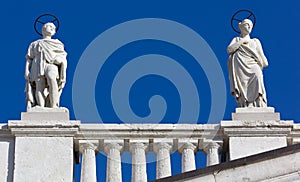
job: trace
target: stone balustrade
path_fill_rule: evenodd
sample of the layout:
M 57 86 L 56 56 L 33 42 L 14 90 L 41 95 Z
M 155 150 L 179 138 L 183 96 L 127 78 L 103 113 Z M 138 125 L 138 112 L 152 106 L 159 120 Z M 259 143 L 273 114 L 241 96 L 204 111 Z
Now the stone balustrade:
M 132 160 L 132 181 L 137 182 L 147 181 L 146 160 L 146 155 L 148 151 L 152 151 L 156 156 L 156 178 L 158 179 L 170 176 L 172 175 L 171 160 L 170 156 L 174 152 L 178 151 L 182 156 L 182 173 L 196 169 L 195 153 L 199 152 L 208 153 L 207 158 L 208 165 L 218 164 L 220 160 L 220 149 L 223 144 L 222 135 L 223 135 L 218 124 L 206 124 L 202 125 L 190 124 L 80 124 L 78 133 L 75 136 L 75 148 L 80 149 L 84 147 L 87 143 L 91 143 L 91 146 L 96 146 L 93 153 L 104 152 L 107 156 L 107 168 L 106 181 L 113 182 L 122 181 L 121 174 L 121 155 L 123 151 L 131 152 Z M 85 176 L 84 171 L 86 168 L 84 158 L 85 153 L 80 150 L 78 151 L 83 155 L 82 164 L 81 177 Z M 95 168 L 90 168 L 94 172 L 89 171 L 86 173 L 95 174 Z
M 181 166 L 182 173 L 196 169 L 195 154 L 200 152 L 206 155 L 206 166 L 219 164 L 221 160 L 226 161 L 232 160 L 262 152 L 271 150 L 300 142 L 300 125 L 296 124 L 292 121 L 239 121 L 221 121 L 220 124 L 83 124 L 78 121 L 9 121 L 8 125 L 2 125 L 0 129 L 0 148 L 4 153 L 8 153 L 8 157 L 2 157 L 0 165 L 0 169 L 7 169 L 1 172 L 0 176 L 5 176 L 5 180 L 14 178 L 15 181 L 22 181 L 23 178 L 29 179 L 34 176 L 37 179 L 43 179 L 43 171 L 52 172 L 57 170 L 43 170 L 40 164 L 38 168 L 34 168 L 34 163 L 35 158 L 39 158 L 39 164 L 45 162 L 39 155 L 46 155 L 50 150 L 61 151 L 61 155 L 57 158 L 55 153 L 51 153 L 51 160 L 56 160 L 57 166 L 62 171 L 68 171 L 68 174 L 64 173 L 62 178 L 56 177 L 56 181 L 67 177 L 71 179 L 73 174 L 73 169 L 72 161 L 75 156 L 78 162 L 81 154 L 81 181 L 93 182 L 97 181 L 96 156 L 99 152 L 106 154 L 107 159 L 106 170 L 106 181 L 112 182 L 117 181 L 122 181 L 121 157 L 123 152 L 128 152 L 132 158 L 132 173 L 131 177 L 133 182 L 140 182 L 147 181 L 146 158 L 147 152 L 153 152 L 156 156 L 156 179 L 172 176 L 171 153 L 178 152 L 182 159 Z M 31 165 L 34 169 L 23 172 L 23 166 Z M 25 151 L 32 154 L 21 158 Z M 32 147 L 28 148 L 28 143 L 35 141 Z M 10 161 L 14 158 L 14 164 Z M 37 170 L 42 174 L 38 175 Z M 72 150 L 75 154 L 73 157 Z

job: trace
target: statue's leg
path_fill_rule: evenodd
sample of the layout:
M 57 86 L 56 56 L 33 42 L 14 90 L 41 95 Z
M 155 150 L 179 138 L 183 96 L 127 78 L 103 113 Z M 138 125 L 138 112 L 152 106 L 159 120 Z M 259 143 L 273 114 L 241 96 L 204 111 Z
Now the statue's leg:
M 50 107 L 58 107 L 59 105 L 59 94 L 57 81 L 58 75 L 58 70 L 57 66 L 50 64 L 48 64 L 45 70 L 45 75 L 47 79 L 47 83 L 49 87 L 49 93 L 50 103 Z
M 45 94 L 44 96 L 45 83 L 46 81 L 44 77 L 40 77 L 42 78 L 39 78 L 35 81 L 36 85 L 35 97 L 36 99 L 37 105 L 42 106 L 40 107 L 45 107 Z

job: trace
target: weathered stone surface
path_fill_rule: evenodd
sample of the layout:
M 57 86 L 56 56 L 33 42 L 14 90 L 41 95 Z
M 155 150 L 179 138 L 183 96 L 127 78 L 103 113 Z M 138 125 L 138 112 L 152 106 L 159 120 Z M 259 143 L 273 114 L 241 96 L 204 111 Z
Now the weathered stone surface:
M 234 96 L 237 103 L 238 107 L 266 107 L 267 105 L 266 93 L 264 85 L 263 77 L 263 73 L 262 71 L 264 67 L 268 66 L 268 62 L 266 57 L 265 57 L 263 49 L 259 39 L 249 37 L 253 27 L 253 22 L 249 19 L 245 19 L 239 21 L 238 27 L 241 33 L 239 37 L 233 38 L 227 48 L 227 53 L 229 54 L 228 63 L 228 69 L 230 85 L 230 93 Z
M 0 181 L 6 182 L 13 181 L 13 171 L 14 161 L 13 163 L 14 157 L 14 139 L 12 138 L 0 138 L 0 153 L 1 151 L 0 160 Z
M 275 113 L 274 111 L 276 110 L 272 107 L 246 107 L 244 108 L 236 108 L 236 113 L 232 113 L 232 120 L 260 120 L 269 121 L 267 120 L 279 121 L 280 119 L 280 113 Z
M 267 121 L 253 121 L 248 120 L 244 121 L 221 121 L 221 126 L 223 130 L 224 134 L 228 136 L 229 150 L 229 156 L 230 160 L 234 160 L 239 158 L 248 156 L 268 151 L 287 146 L 288 136 L 292 129 L 293 125 L 293 121 L 273 121 L 275 120 Z
M 273 113 L 275 112 L 275 108 L 273 107 L 240 107 L 242 108 L 237 108 L 235 109 L 236 113 L 256 113 L 260 112 L 267 113 Z
M 83 182 L 95 182 L 97 181 L 96 168 L 96 156 L 95 158 L 97 146 L 97 141 L 87 140 L 83 140 L 85 141 L 79 141 L 80 145 L 80 151 L 82 155 L 81 177 L 80 181 Z
M 59 108 L 53 108 L 39 107 L 37 106 L 30 109 L 29 108 L 27 112 L 22 112 L 21 115 L 21 120 L 27 120 L 34 121 L 39 120 L 37 121 L 43 120 L 41 121 L 50 120 L 63 120 L 68 121 L 69 119 L 69 113 L 68 109 L 63 107 Z
M 300 155 L 300 144 L 291 146 L 260 154 L 240 159 L 233 161 L 222 163 L 218 165 L 208 167 L 169 177 L 154 181 L 161 182 L 203 182 L 242 182 L 246 181 L 261 182 L 295 182 L 300 180 L 300 173 L 299 175 L 300 167 L 299 159 Z
M 73 137 L 16 137 L 15 156 L 14 182 L 30 182 L 35 181 L 54 182 L 52 181 L 62 182 L 73 181 Z
M 280 176 L 285 176 L 295 172 L 295 171 L 300 170 L 300 165 L 298 161 L 299 157 L 300 157 L 300 153 L 295 153 L 297 154 L 286 155 L 276 158 L 265 161 L 259 162 L 252 164 L 231 169 L 222 171 L 217 174 L 215 178 L 217 182 L 240 181 L 259 181 L 268 180 L 272 181 Z M 292 181 L 289 179 L 285 179 L 281 180 L 277 180 L 282 182 L 285 181 Z M 298 176 L 297 181 L 300 179 L 300 176 Z
M 230 160 L 233 160 L 244 157 L 272 150 L 279 148 L 286 147 L 287 145 L 287 141 L 286 137 L 230 137 L 229 142 L 229 156 Z
M 44 121 L 45 120 L 37 121 L 28 121 L 12 120 L 8 122 L 8 127 L 13 135 L 18 136 L 26 136 L 30 137 L 37 136 L 49 137 L 58 136 L 63 137 L 72 136 L 72 137 L 77 133 L 80 123 L 80 121 L 73 120 L 61 121 L 48 120 Z

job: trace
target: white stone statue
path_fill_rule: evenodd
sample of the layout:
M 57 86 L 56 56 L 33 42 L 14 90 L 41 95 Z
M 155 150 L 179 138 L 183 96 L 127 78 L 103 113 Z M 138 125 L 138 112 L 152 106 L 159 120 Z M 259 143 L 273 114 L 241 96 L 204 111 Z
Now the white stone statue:
M 266 94 L 265 88 L 263 80 L 263 75 L 262 71 L 264 67 L 268 66 L 268 61 L 264 54 L 261 44 L 259 40 L 255 38 L 250 38 L 250 34 L 253 28 L 253 24 L 251 20 L 246 19 L 239 23 L 238 27 L 241 32 L 239 37 L 235 37 L 231 42 L 227 48 L 228 55 L 230 55 L 228 61 L 228 66 L 230 85 L 230 90 L 231 94 L 235 97 L 238 107 L 267 107 L 267 103 Z
M 45 24 L 42 28 L 42 32 L 43 38 L 35 41 L 31 43 L 28 49 L 26 56 L 25 74 L 24 76 L 26 80 L 26 90 L 27 110 L 35 106 L 55 108 L 59 108 L 59 102 L 61 93 L 66 81 L 66 75 L 67 61 L 66 59 L 67 53 L 65 52 L 63 43 L 56 39 L 52 39 L 52 37 L 56 32 L 56 28 L 54 24 L 50 22 Z

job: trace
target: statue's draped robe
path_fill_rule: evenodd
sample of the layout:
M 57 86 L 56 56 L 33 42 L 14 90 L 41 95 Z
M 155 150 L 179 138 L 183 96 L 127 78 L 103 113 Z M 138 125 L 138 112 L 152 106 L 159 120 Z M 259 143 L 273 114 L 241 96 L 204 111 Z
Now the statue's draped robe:
M 266 59 L 260 55 L 258 51 L 260 44 L 257 39 L 253 39 L 247 44 L 243 44 L 232 54 L 230 56 L 228 60 L 228 67 L 230 84 L 230 88 L 231 94 L 235 96 L 239 96 L 238 103 L 239 107 L 247 107 L 251 103 L 256 107 L 265 107 L 267 102 L 265 89 L 263 80 L 263 76 L 262 71 L 263 67 L 267 65 Z M 231 44 L 237 42 L 241 38 L 237 37 L 233 39 Z M 256 102 L 259 99 L 261 103 Z
M 45 72 L 46 64 L 54 64 L 56 57 L 66 57 L 67 54 L 64 49 L 64 46 L 59 40 L 55 39 L 41 39 L 31 43 L 28 49 L 27 56 L 26 54 L 26 59 L 28 59 L 32 60 L 31 66 L 30 79 L 32 81 L 36 80 L 39 76 L 44 76 Z
M 30 101 L 34 106 L 35 102 L 34 99 L 34 95 L 35 89 L 31 86 L 35 85 L 32 83 L 37 80 L 39 78 L 44 76 L 45 74 L 45 70 L 48 64 L 55 64 L 55 60 L 59 57 L 64 57 L 62 58 L 66 59 L 67 53 L 65 52 L 63 43 L 57 39 L 40 39 L 31 43 L 29 47 L 26 55 L 26 59 L 32 60 L 31 61 L 29 79 L 30 83 L 27 83 L 26 88 L 27 97 L 27 101 Z M 57 71 L 60 72 L 60 70 Z M 59 64 L 58 67 L 59 69 Z M 59 73 L 58 76 L 59 78 Z

